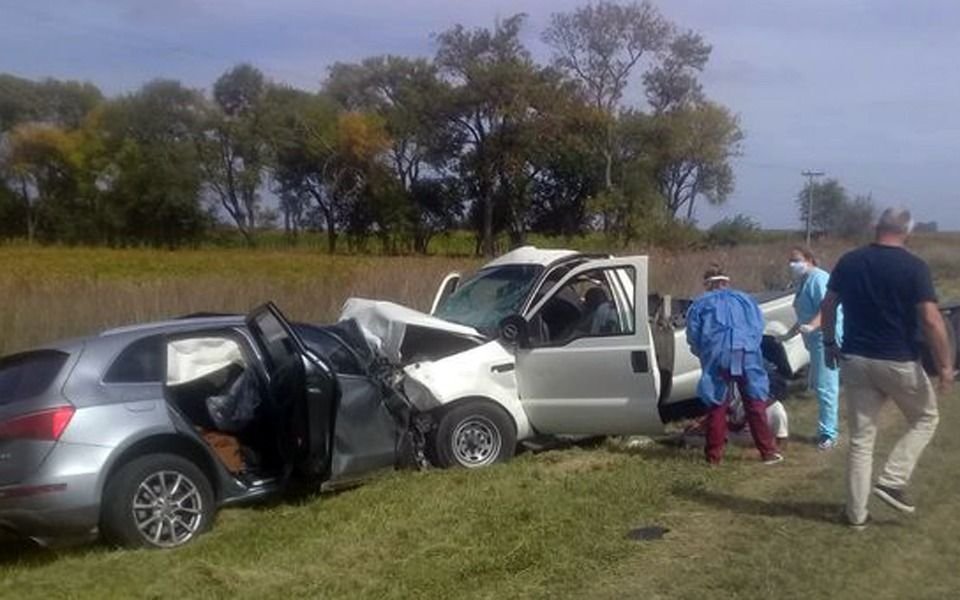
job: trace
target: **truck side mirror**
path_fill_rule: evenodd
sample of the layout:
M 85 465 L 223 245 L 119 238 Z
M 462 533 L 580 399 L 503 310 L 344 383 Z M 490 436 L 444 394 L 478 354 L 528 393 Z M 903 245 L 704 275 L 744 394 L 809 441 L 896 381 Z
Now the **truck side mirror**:
M 530 348 L 529 328 L 527 322 L 521 315 L 512 315 L 503 319 L 499 325 L 499 339 L 504 343 L 521 348 Z

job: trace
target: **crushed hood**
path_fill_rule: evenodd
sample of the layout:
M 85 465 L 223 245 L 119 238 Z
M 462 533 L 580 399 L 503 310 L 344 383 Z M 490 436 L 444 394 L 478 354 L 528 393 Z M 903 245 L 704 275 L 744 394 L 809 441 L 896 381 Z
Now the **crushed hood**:
M 447 321 L 395 303 L 358 298 L 350 298 L 345 302 L 339 320 L 353 319 L 359 324 L 371 345 L 395 364 L 402 365 L 425 360 L 434 360 L 475 347 L 487 340 L 476 329 Z

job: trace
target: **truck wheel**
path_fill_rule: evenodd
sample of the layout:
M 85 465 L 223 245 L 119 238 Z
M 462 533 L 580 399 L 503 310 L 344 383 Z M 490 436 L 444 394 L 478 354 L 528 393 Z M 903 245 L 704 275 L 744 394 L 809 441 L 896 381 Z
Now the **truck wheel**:
M 514 455 L 516 447 L 516 430 L 511 418 L 504 410 L 489 402 L 481 401 L 467 401 L 456 406 L 446 412 L 442 417 L 433 436 L 432 455 L 438 467 L 456 467 L 477 468 L 508 460 Z
M 101 509 L 100 532 L 108 542 L 121 546 L 131 547 L 172 548 L 182 546 L 210 528 L 216 511 L 212 487 L 207 477 L 194 463 L 180 456 L 172 454 L 149 454 L 135 459 L 121 467 L 108 481 L 105 487 Z

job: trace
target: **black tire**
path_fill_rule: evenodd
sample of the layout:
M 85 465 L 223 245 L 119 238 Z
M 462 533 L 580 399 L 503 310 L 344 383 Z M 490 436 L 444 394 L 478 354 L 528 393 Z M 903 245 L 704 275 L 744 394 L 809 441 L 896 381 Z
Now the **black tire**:
M 437 466 L 446 468 L 451 467 L 478 468 L 509 460 L 515 455 L 517 440 L 516 429 L 512 419 L 505 411 L 491 402 L 480 400 L 470 400 L 461 403 L 447 410 L 440 420 L 431 440 L 431 458 Z
M 216 511 L 213 489 L 208 478 L 199 467 L 190 460 L 174 454 L 149 454 L 137 458 L 119 468 L 110 478 L 105 487 L 101 506 L 100 533 L 108 543 L 125 547 L 172 548 L 182 546 L 209 529 L 212 524 Z

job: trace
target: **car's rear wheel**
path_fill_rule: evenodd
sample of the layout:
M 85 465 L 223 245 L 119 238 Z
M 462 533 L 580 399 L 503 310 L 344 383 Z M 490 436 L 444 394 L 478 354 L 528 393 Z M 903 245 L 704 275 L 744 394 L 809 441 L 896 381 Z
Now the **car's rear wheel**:
M 127 547 L 175 548 L 186 544 L 210 527 L 216 511 L 213 490 L 208 478 L 193 462 L 175 454 L 152 454 L 139 457 L 124 465 L 112 476 L 105 487 L 100 522 L 101 533 L 108 542 Z
M 508 460 L 514 455 L 516 448 L 516 431 L 512 419 L 504 410 L 489 402 L 477 400 L 470 400 L 453 407 L 442 416 L 433 437 L 433 458 L 439 467 L 452 467 L 479 468 Z

